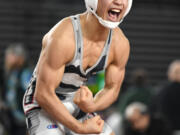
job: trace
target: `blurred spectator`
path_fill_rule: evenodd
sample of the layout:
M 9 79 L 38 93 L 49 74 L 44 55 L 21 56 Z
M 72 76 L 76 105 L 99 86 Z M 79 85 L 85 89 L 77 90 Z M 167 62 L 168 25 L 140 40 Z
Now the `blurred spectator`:
M 156 108 L 169 120 L 172 125 L 173 130 L 180 130 L 180 60 L 175 60 L 177 61 L 172 62 L 169 67 L 168 72 L 168 78 L 169 82 L 168 85 L 164 86 L 165 87 L 161 89 L 155 101 L 157 106 Z
M 135 102 L 141 102 L 149 106 L 149 105 L 151 102 L 151 100 L 153 93 L 154 90 L 153 89 L 148 83 L 147 71 L 143 69 L 137 69 L 133 71 L 131 77 L 131 84 L 129 88 L 123 93 L 119 100 L 119 103 L 118 108 L 123 115 L 126 108 L 130 103 Z
M 11 134 L 16 135 L 25 135 L 26 132 L 25 119 L 22 107 L 22 101 L 24 93 L 31 76 L 31 68 L 28 67 L 26 61 L 27 63 L 27 53 L 25 49 L 23 47 L 21 43 L 11 44 L 6 50 L 5 55 L 5 73 L 4 78 L 5 82 L 4 99 L 6 104 L 10 111 L 11 116 L 10 114 L 9 118 L 11 118 Z
M 124 126 L 124 135 L 170 135 L 172 134 L 170 126 L 166 123 L 162 117 L 158 117 L 154 115 L 151 115 L 149 111 L 148 110 L 147 106 L 141 103 L 138 102 L 130 104 L 126 109 L 125 114 L 126 123 L 125 121 Z

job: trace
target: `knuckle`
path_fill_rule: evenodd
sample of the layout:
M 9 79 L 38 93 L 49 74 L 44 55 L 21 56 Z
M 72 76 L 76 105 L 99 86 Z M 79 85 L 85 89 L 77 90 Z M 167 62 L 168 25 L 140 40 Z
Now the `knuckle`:
M 72 100 L 75 102 L 78 100 L 75 98 Z
M 76 101 L 73 102 L 76 104 L 78 104 L 78 102 Z
M 82 97 L 82 99 L 81 97 L 82 101 L 86 102 L 84 101 L 86 101 L 86 97 Z
M 86 86 L 86 91 L 89 92 L 91 92 L 89 88 L 87 87 Z
M 84 98 L 80 98 L 80 102 L 84 103 L 85 101 L 85 99 Z
M 74 98 L 73 100 L 74 104 L 76 101 Z

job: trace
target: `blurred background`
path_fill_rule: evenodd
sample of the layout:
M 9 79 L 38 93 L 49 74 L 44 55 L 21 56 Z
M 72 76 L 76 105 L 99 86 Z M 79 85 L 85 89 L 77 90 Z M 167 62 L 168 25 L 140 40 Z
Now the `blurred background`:
M 120 26 L 130 42 L 131 48 L 131 54 L 127 65 L 125 78 L 118 101 L 110 108 L 102 112 L 102 116 L 113 128 L 117 135 L 152 135 L 169 134 L 179 135 L 180 125 L 180 38 L 180 0 L 134 0 L 132 10 Z M 34 67 L 37 62 L 41 48 L 41 42 L 43 35 L 47 33 L 54 25 L 64 17 L 84 12 L 85 10 L 84 0 L 0 0 L 0 66 L 0 135 L 9 135 L 13 134 L 22 135 L 26 134 L 24 116 L 21 105 L 21 100 L 30 78 Z M 94 93 L 103 86 L 104 72 L 92 77 L 89 81 L 89 86 Z

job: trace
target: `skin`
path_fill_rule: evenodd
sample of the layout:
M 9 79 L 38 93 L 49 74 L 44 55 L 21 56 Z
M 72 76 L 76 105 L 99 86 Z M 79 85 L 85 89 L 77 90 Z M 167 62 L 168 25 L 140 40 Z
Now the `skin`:
M 42 43 L 42 49 L 40 57 L 38 62 L 37 69 L 37 80 L 35 92 L 35 98 L 39 105 L 46 111 L 55 119 L 70 129 L 77 133 L 86 134 L 96 134 L 101 133 L 104 123 L 100 116 L 96 116 L 92 118 L 87 120 L 82 123 L 75 119 L 68 111 L 57 96 L 56 97 L 55 89 L 59 84 L 61 82 L 64 71 L 65 65 L 70 62 L 73 58 L 75 53 L 75 42 L 73 28 L 70 18 L 65 18 L 51 29 L 44 37 Z M 111 46 L 108 59 L 108 65 L 106 71 L 105 87 L 93 98 L 91 91 L 85 86 L 81 86 L 81 87 L 77 92 L 74 98 L 74 102 L 85 112 L 90 112 L 102 110 L 108 107 L 117 99 L 124 76 L 125 72 L 125 66 L 127 62 L 130 50 L 128 41 L 120 29 L 117 28 L 113 30 L 113 34 Z M 107 38 L 109 30 L 98 23 L 97 19 L 91 14 L 86 12 L 80 15 L 80 19 L 84 43 L 83 48 L 83 67 L 84 71 L 95 64 L 97 60 L 100 56 Z M 107 5 L 107 7 L 112 5 L 115 0 L 111 0 L 111 3 Z
M 173 82 L 179 82 L 180 84 L 180 61 L 178 60 L 174 61 L 169 67 L 168 74 L 168 79 Z
M 125 12 L 128 5 L 128 0 L 113 0 L 115 1 L 107 0 L 98 0 L 98 3 L 97 14 L 100 16 L 105 20 L 109 20 L 108 13 L 107 15 L 108 10 L 113 9 L 119 9 L 123 10 L 120 12 L 123 12 L 119 15 L 118 20 L 119 18 L 118 22 L 123 16 L 123 15 Z
M 9 71 L 15 67 L 15 64 L 17 60 L 15 59 L 17 59 L 15 55 L 11 53 L 7 54 L 6 53 L 5 60 L 5 68 L 8 72 Z
M 132 126 L 134 129 L 142 132 L 146 130 L 149 126 L 150 120 L 150 116 L 147 114 L 143 114 L 145 115 L 141 114 L 141 112 L 137 109 L 135 110 L 134 111 L 134 112 L 130 118 L 129 116 L 129 121 L 131 122 Z
M 19 56 L 13 53 L 8 53 L 7 55 L 6 53 L 5 60 L 5 68 L 7 72 L 12 71 L 10 70 L 21 68 L 23 65 L 25 61 L 25 58 L 23 56 Z

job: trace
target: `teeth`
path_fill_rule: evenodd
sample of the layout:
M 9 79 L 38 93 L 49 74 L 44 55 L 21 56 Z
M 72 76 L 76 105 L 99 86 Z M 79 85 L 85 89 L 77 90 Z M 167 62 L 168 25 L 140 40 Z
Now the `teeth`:
M 120 13 L 120 10 L 116 9 L 112 9 L 111 11 L 118 13 Z

